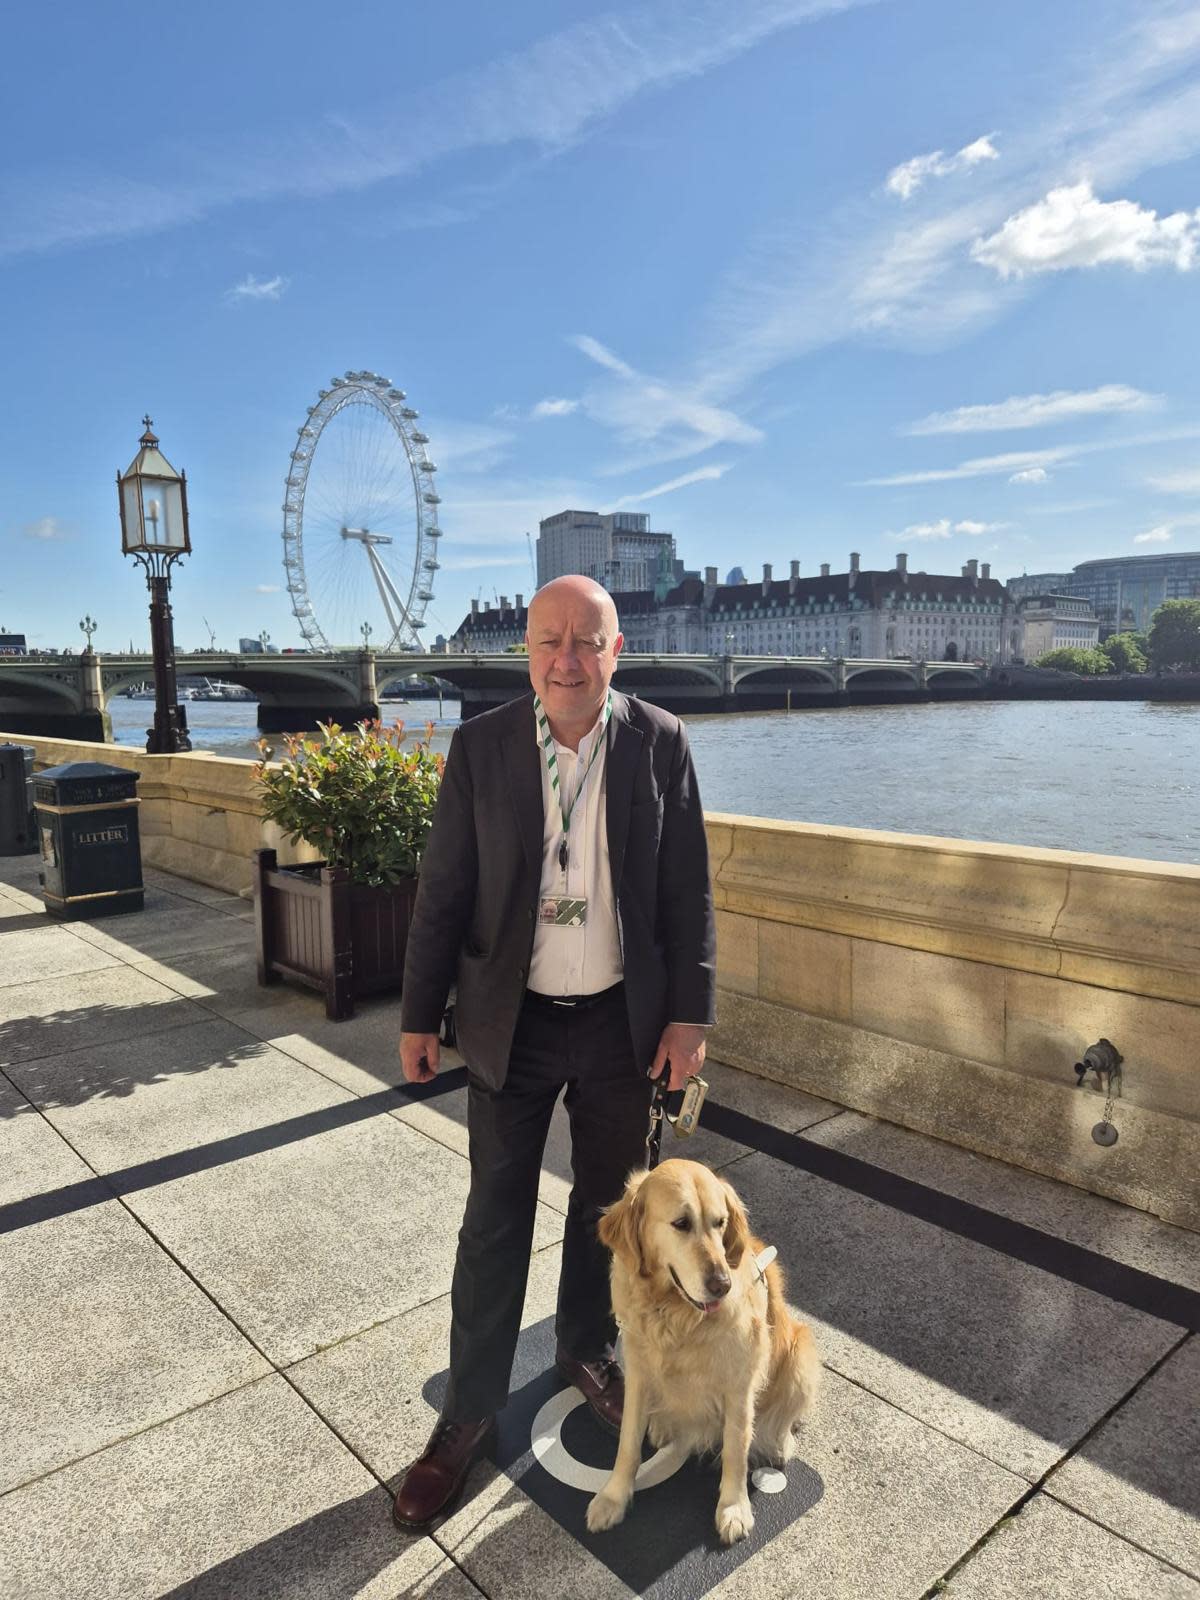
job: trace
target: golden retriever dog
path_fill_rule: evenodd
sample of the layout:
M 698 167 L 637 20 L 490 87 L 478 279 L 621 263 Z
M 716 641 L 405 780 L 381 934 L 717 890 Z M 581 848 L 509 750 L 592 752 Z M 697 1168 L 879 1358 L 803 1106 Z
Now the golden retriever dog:
M 587 1525 L 595 1533 L 619 1524 L 631 1500 L 646 1431 L 653 1445 L 693 1453 L 720 1451 L 722 1462 L 715 1528 L 726 1545 L 748 1536 L 754 1524 L 747 1483 L 750 1456 L 781 1466 L 795 1451 L 794 1426 L 809 1413 L 817 1391 L 821 1365 L 809 1328 L 794 1318 L 785 1303 L 782 1273 L 773 1262 L 762 1272 L 755 1258 L 765 1247 L 750 1234 L 745 1209 L 729 1184 L 698 1163 L 671 1158 L 651 1172 L 634 1172 L 621 1198 L 601 1219 L 599 1237 L 612 1253 L 611 1278 L 614 1315 L 621 1330 L 626 1394 L 618 1451 L 612 1476 L 588 1506 Z

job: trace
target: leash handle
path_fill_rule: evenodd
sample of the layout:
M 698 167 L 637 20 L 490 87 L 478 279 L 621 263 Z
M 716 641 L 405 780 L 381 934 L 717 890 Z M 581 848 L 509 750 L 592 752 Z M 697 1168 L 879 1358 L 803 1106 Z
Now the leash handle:
M 690 1076 L 681 1090 L 671 1091 L 669 1087 L 670 1065 L 667 1061 L 658 1079 L 654 1080 L 649 1113 L 649 1124 L 647 1136 L 648 1170 L 653 1170 L 659 1163 L 661 1156 L 661 1142 L 664 1122 L 670 1123 L 677 1137 L 688 1137 L 695 1131 L 708 1088 L 708 1083 L 697 1075 Z

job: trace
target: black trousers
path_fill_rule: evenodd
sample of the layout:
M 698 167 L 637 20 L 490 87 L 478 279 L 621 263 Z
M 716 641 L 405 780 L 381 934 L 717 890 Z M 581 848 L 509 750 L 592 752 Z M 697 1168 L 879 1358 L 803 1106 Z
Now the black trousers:
M 620 987 L 584 1010 L 549 1007 L 528 1000 L 520 1013 L 504 1087 L 496 1092 L 469 1075 L 468 1110 L 471 1185 L 459 1239 L 452 1289 L 450 1376 L 443 1417 L 466 1422 L 498 1411 L 506 1402 L 527 1283 L 542 1158 L 552 1113 L 563 1086 L 571 1133 L 572 1188 L 565 1227 L 556 1320 L 558 1345 L 575 1359 L 590 1360 L 610 1351 L 617 1332 L 611 1314 L 608 1254 L 595 1233 L 601 1210 L 619 1197 L 630 1170 L 645 1166 L 651 1083 L 634 1059 L 623 994 Z

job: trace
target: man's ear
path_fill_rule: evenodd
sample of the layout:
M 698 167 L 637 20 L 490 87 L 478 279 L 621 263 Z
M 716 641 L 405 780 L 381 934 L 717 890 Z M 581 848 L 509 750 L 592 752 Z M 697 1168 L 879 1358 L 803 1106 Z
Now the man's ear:
M 740 1200 L 730 1185 L 722 1179 L 727 1203 L 727 1220 L 723 1235 L 723 1248 L 728 1265 L 734 1269 L 738 1266 L 750 1241 L 750 1234 L 747 1214 Z
M 621 1199 L 605 1211 L 598 1225 L 598 1235 L 602 1243 L 628 1266 L 642 1276 L 649 1276 L 642 1246 L 642 1228 L 644 1209 L 639 1192 L 647 1173 L 641 1171 L 631 1174 Z

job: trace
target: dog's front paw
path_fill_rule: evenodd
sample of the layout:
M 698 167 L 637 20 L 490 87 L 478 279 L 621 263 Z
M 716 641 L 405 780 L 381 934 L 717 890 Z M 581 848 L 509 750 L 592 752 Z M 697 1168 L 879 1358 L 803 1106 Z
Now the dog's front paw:
M 588 1531 L 595 1533 L 608 1530 L 619 1524 L 624 1516 L 631 1496 L 613 1492 L 607 1487 L 595 1495 L 589 1504 L 586 1515 Z
M 718 1505 L 716 1516 L 716 1528 L 722 1543 L 728 1545 L 747 1537 L 754 1527 L 754 1517 L 747 1497 L 727 1504 Z

